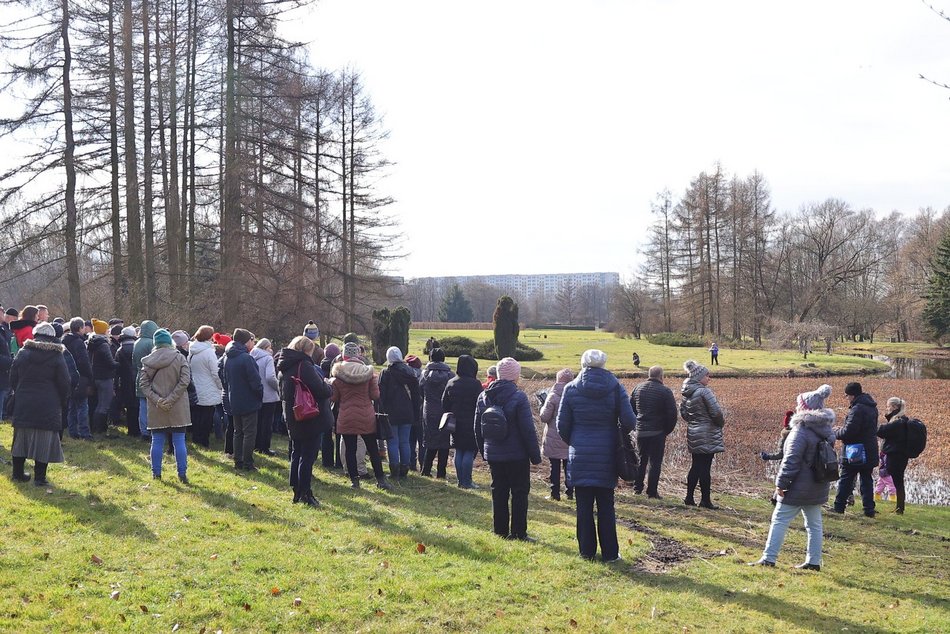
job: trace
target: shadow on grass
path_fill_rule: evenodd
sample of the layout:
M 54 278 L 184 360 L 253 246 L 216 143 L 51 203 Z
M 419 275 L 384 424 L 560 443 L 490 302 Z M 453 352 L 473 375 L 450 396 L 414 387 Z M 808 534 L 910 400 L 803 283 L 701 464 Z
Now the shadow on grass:
M 135 537 L 147 539 L 158 539 L 157 535 L 142 522 L 128 515 L 117 505 L 104 501 L 95 494 L 84 494 L 59 486 L 55 486 L 51 495 L 42 487 L 31 486 L 21 489 L 24 495 L 35 502 L 54 507 L 64 513 L 73 517 L 77 523 L 100 532 L 121 537 Z
M 843 586 L 871 594 L 876 594 L 881 597 L 884 602 L 894 599 L 915 601 L 928 606 L 942 611 L 946 616 L 950 616 L 950 599 L 922 592 L 910 592 L 897 589 L 892 584 L 873 587 L 858 583 L 849 577 L 835 577 L 835 582 Z

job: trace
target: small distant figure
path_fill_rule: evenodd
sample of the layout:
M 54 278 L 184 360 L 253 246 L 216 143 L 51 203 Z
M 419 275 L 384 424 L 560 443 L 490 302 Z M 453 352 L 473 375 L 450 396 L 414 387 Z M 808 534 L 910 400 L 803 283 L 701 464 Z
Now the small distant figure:
M 432 350 L 440 347 L 438 340 L 430 336 L 426 342 L 424 349 L 424 354 L 427 356 L 431 355 Z
M 888 501 L 892 492 L 896 494 L 896 488 L 893 479 L 889 473 L 887 455 L 882 451 L 879 456 L 880 463 L 878 469 L 878 480 L 875 489 L 875 493 L 881 496 L 881 500 Z
M 632 360 L 635 367 L 639 368 L 640 364 L 641 361 L 639 356 L 638 353 L 634 352 L 632 354 Z
M 711 357 L 710 365 L 719 365 L 718 358 L 719 353 L 719 349 L 717 343 L 713 342 L 709 350 Z

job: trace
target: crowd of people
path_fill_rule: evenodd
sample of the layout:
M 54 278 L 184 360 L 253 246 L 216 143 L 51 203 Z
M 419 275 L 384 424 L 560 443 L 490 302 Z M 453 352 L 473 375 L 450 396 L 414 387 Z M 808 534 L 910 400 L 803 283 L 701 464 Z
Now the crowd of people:
M 120 320 L 51 319 L 45 306 L 28 306 L 21 311 L 7 310 L 0 326 L 0 410 L 13 424 L 13 480 L 48 487 L 47 465 L 64 461 L 62 434 L 86 441 L 106 431 L 110 421 L 149 443 L 153 478 L 160 479 L 166 447 L 174 456 L 179 480 L 188 485 L 188 431 L 193 444 L 209 448 L 212 434 L 225 441 L 224 449 L 238 471 L 256 471 L 255 453 L 274 456 L 270 441 L 276 429 L 289 437 L 289 482 L 295 505 L 320 506 L 313 492 L 313 466 L 321 455 L 324 467 L 345 470 L 354 489 L 370 476 L 387 491 L 414 471 L 425 477 L 446 478 L 451 450 L 458 487 L 476 490 L 472 469 L 477 453 L 489 464 L 494 533 L 504 538 L 529 541 L 528 508 L 532 466 L 550 460 L 550 499 L 561 500 L 562 486 L 576 507 L 578 548 L 582 557 L 610 562 L 620 559 L 614 498 L 619 472 L 616 453 L 626 442 L 636 446 L 639 462 L 632 478 L 634 493 L 660 500 L 659 485 L 667 439 L 682 418 L 691 461 L 683 504 L 716 510 L 712 497 L 712 466 L 715 455 L 724 452 L 725 415 L 712 389 L 709 368 L 688 359 L 679 401 L 663 382 L 664 368 L 654 365 L 629 394 L 607 366 L 607 354 L 594 348 L 583 353 L 577 375 L 571 367 L 560 370 L 552 387 L 537 394 L 542 433 L 540 443 L 529 397 L 520 386 L 521 366 L 513 357 L 502 358 L 479 381 L 477 360 L 462 354 L 453 371 L 436 341 L 427 341 L 428 363 L 393 346 L 386 351 L 386 366 L 378 375 L 355 334 L 321 348 L 319 327 L 311 320 L 283 349 L 241 327 L 226 335 L 205 324 L 193 333 L 159 327 L 153 320 L 127 326 Z M 791 520 L 802 513 L 809 540 L 803 569 L 821 569 L 822 509 L 829 499 L 830 479 L 819 472 L 821 449 L 840 444 L 840 458 L 832 451 L 833 474 L 838 480 L 832 511 L 843 514 L 858 479 L 865 516 L 875 516 L 873 472 L 882 456 L 897 499 L 897 513 L 905 512 L 904 472 L 909 459 L 906 404 L 898 397 L 887 400 L 887 424 L 879 426 L 876 402 L 855 381 L 844 388 L 850 406 L 843 426 L 835 427 L 835 412 L 826 406 L 830 385 L 798 395 L 794 410 L 787 410 L 777 453 L 762 452 L 762 459 L 780 461 L 773 500 L 775 506 L 763 556 L 751 565 L 774 566 Z M 33 460 L 33 476 L 25 471 L 26 460 Z M 364 466 L 368 455 L 373 475 Z M 879 454 L 877 437 L 885 441 Z

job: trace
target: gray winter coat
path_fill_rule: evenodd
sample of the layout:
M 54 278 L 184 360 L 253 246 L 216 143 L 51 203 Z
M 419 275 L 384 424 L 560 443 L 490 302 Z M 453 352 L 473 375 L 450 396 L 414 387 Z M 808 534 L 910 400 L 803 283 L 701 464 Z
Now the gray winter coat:
M 556 423 L 556 418 L 564 389 L 568 382 L 563 383 L 556 383 L 548 393 L 545 401 L 540 410 L 540 418 L 545 427 L 542 445 L 542 453 L 546 458 L 565 460 L 569 459 L 569 448 L 567 444 L 561 437 L 557 430 Z
M 800 411 L 790 419 L 790 432 L 784 446 L 784 454 L 776 480 L 776 486 L 786 492 L 781 503 L 799 506 L 820 505 L 828 501 L 830 482 L 817 482 L 814 477 L 813 464 L 816 456 L 817 446 L 820 439 L 828 440 L 834 446 L 835 434 L 832 429 L 835 419 L 835 413 L 830 409 Z
M 680 413 L 687 424 L 687 441 L 689 452 L 693 454 L 712 454 L 724 452 L 725 448 L 723 435 L 724 415 L 712 390 L 695 380 L 687 379 L 684 383 L 681 391 L 683 399 L 680 405 Z

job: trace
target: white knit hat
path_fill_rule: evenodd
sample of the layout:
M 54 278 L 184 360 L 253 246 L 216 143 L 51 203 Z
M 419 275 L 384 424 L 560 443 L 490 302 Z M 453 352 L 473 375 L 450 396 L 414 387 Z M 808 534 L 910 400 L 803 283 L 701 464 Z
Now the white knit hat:
M 601 368 L 605 367 L 607 359 L 607 355 L 603 351 L 595 349 L 589 349 L 583 353 L 581 360 L 582 368 L 592 367 Z

